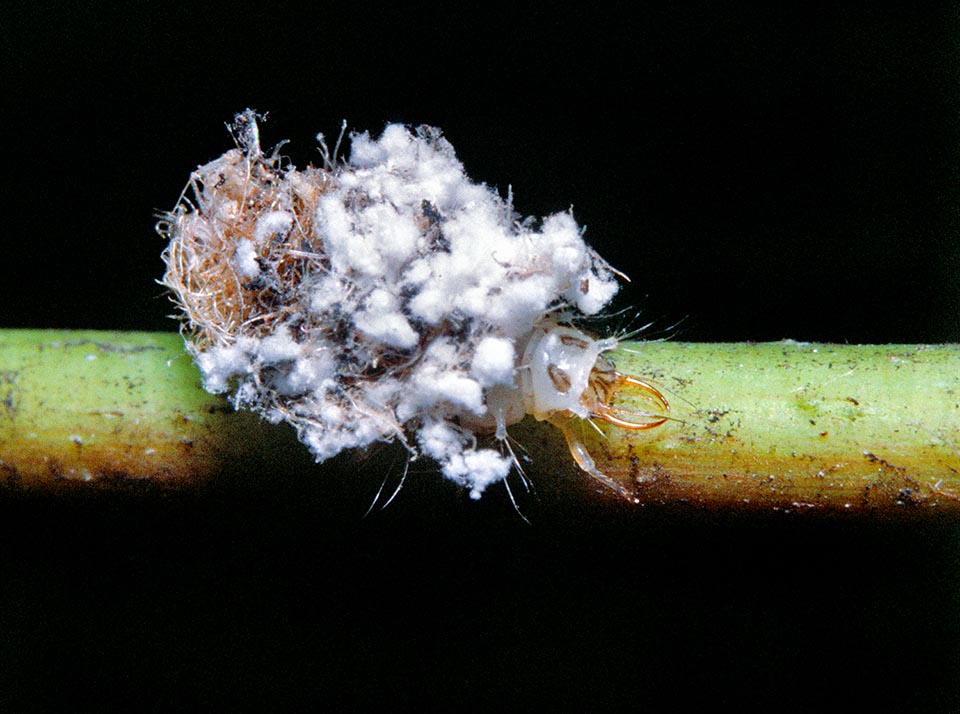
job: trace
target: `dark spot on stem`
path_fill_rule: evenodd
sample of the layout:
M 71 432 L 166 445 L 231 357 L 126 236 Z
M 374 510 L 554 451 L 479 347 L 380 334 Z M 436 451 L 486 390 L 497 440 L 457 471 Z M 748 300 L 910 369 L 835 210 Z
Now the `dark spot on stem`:
M 12 420 L 15 416 L 17 411 L 17 380 L 19 376 L 19 370 L 0 370 L 0 404 L 7 418 Z

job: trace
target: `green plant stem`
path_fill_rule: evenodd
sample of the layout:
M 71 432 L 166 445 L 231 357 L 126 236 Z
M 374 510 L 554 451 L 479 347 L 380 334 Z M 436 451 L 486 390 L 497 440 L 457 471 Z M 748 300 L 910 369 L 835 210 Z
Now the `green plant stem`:
M 580 429 L 598 468 L 639 502 L 690 502 L 702 505 L 770 509 L 855 511 L 928 507 L 960 511 L 960 345 L 831 345 L 789 342 L 754 344 L 694 344 L 673 342 L 624 345 L 614 358 L 620 371 L 637 375 L 662 386 L 671 402 L 673 422 L 649 431 L 627 431 L 603 425 L 605 439 L 591 429 Z M 622 406 L 631 408 L 626 394 Z
M 960 512 L 960 346 L 861 346 L 784 343 L 747 344 L 625 343 L 612 356 L 619 370 L 656 384 L 671 403 L 671 421 L 654 429 L 634 431 L 600 423 L 602 434 L 586 423 L 575 424 L 574 431 L 601 471 L 638 503 L 688 503 L 709 508 L 808 510 L 851 512 L 932 509 Z M 278 430 L 247 413 L 235 413 L 225 399 L 206 393 L 179 335 L 154 333 L 0 330 L 0 483 L 24 489 L 77 488 L 135 482 L 179 486 L 198 484 L 251 457 L 280 471 L 289 467 L 290 438 L 277 438 Z M 572 460 L 551 426 L 527 422 L 510 430 L 531 454 L 530 476 L 537 482 L 552 472 L 569 476 Z M 624 390 L 617 399 L 619 408 L 642 410 L 650 405 Z
M 145 481 L 158 485 L 195 485 L 220 472 L 225 464 L 240 462 L 260 448 L 270 449 L 269 428 L 253 415 L 235 412 L 225 400 L 202 390 L 199 375 L 178 334 L 123 332 L 10 330 L 0 332 L 0 479 L 10 485 L 32 489 L 98 485 Z

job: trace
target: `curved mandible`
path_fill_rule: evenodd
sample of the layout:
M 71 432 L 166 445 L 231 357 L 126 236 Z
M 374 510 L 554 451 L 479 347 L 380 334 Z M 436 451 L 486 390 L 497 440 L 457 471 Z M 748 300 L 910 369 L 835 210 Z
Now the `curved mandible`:
M 615 395 L 620 392 L 623 387 L 629 385 L 637 388 L 651 397 L 660 404 L 665 412 L 671 411 L 669 403 L 660 390 L 649 383 L 636 377 L 614 371 L 606 373 L 611 379 L 604 379 L 604 392 L 603 399 L 596 404 L 593 409 L 594 416 L 618 427 L 634 430 L 645 430 L 658 427 L 668 421 L 670 417 L 657 414 L 635 413 L 613 407 L 610 403 Z M 633 421 L 619 415 L 625 415 L 629 417 L 639 417 L 652 419 L 652 421 Z

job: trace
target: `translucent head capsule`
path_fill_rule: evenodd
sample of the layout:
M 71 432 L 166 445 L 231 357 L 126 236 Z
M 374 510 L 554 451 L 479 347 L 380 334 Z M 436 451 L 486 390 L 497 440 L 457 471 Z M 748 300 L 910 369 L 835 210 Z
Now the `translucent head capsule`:
M 596 341 L 580 331 L 570 327 L 549 323 L 534 331 L 525 349 L 519 378 L 527 412 L 542 420 L 557 412 L 564 412 L 584 418 L 589 418 L 591 411 L 584 398 L 588 391 L 591 374 L 602 352 L 611 348 L 616 342 Z

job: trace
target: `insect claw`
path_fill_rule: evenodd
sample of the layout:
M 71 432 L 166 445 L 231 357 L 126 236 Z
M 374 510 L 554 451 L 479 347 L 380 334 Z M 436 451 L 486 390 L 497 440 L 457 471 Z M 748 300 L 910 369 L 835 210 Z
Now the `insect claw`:
M 645 430 L 655 428 L 660 426 L 669 420 L 667 417 L 661 417 L 651 422 L 640 423 L 626 420 L 617 417 L 608 411 L 604 410 L 596 414 L 597 417 L 615 426 L 627 429 L 636 430 Z M 644 414 L 643 416 L 649 416 Z
M 662 393 L 655 387 L 649 383 L 636 377 L 613 371 L 605 373 L 603 387 L 603 397 L 594 407 L 593 412 L 595 416 L 615 426 L 633 430 L 644 430 L 658 427 L 668 421 L 669 417 L 656 414 L 650 414 L 642 412 L 631 412 L 613 407 L 610 403 L 617 394 L 626 386 L 633 386 L 658 402 L 665 413 L 670 411 L 669 403 Z M 628 414 L 632 419 L 622 418 L 619 414 Z M 651 421 L 636 421 L 635 418 L 649 419 Z

